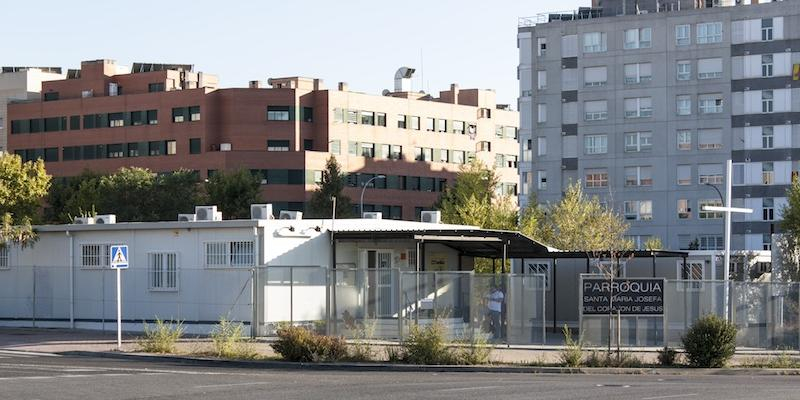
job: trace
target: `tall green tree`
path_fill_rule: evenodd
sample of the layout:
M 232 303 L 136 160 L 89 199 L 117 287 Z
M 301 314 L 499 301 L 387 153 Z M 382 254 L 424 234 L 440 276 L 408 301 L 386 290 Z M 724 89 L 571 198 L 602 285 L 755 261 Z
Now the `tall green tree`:
M 43 160 L 31 161 L 23 163 L 21 157 L 5 153 L 0 153 L 0 245 L 5 246 L 7 242 L 26 246 L 33 242 L 36 236 L 31 226 L 37 219 L 41 200 L 45 196 L 50 185 L 50 177 L 46 173 Z
M 93 212 L 100 203 L 100 195 L 99 186 L 102 175 L 91 171 L 84 171 L 80 176 L 54 179 L 45 200 L 44 219 L 46 223 L 70 223 L 74 217 Z
M 202 202 L 202 195 L 199 183 L 199 178 L 196 172 L 185 169 L 181 169 L 171 173 L 158 175 L 155 180 L 154 193 L 152 194 L 154 214 L 156 220 L 163 221 L 173 220 L 177 218 L 177 214 L 194 212 L 194 207 L 198 205 Z
M 230 219 L 242 219 L 250 217 L 250 205 L 260 203 L 261 201 L 260 191 L 261 179 L 245 169 L 240 169 L 233 171 L 218 172 L 210 178 L 206 184 L 207 200 L 209 204 L 217 205 L 219 210 L 223 213 L 223 218 Z
M 446 188 L 439 198 L 435 206 L 442 213 L 442 222 L 459 224 L 466 223 L 464 219 L 464 208 L 469 206 L 474 207 L 474 202 L 489 205 L 494 198 L 499 179 L 494 170 L 489 168 L 477 158 L 469 163 L 462 166 L 455 179 L 453 185 Z M 485 208 L 487 213 L 489 208 Z
M 156 178 L 152 172 L 143 168 L 120 168 L 116 173 L 101 177 L 98 187 L 99 193 L 99 203 L 96 208 L 99 213 L 114 213 L 120 221 L 131 222 L 153 221 L 158 219 L 156 215 L 153 195 Z
M 786 191 L 787 203 L 782 210 L 782 220 L 780 225 L 782 233 L 777 239 L 775 244 L 778 251 L 777 254 L 779 258 L 777 264 L 781 267 L 776 269 L 778 280 L 795 282 L 800 281 L 800 181 L 794 180 L 792 184 Z
M 332 154 L 326 163 L 326 168 L 322 173 L 322 181 L 314 191 L 311 198 L 306 207 L 306 212 L 309 217 L 314 218 L 332 218 L 332 197 L 336 197 L 336 218 L 346 218 L 354 216 L 352 202 L 350 198 L 343 193 L 346 183 L 346 176 L 342 172 L 339 163 Z

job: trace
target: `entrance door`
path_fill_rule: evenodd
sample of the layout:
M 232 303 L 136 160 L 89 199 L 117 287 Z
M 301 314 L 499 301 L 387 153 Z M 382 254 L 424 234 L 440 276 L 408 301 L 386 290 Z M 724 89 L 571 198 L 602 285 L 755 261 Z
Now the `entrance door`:
M 393 316 L 394 294 L 392 276 L 392 251 L 388 250 L 368 250 L 366 253 L 366 265 L 368 269 L 370 290 L 369 295 L 373 298 L 367 303 L 373 306 L 370 314 L 374 314 L 378 318 L 385 317 L 389 317 Z

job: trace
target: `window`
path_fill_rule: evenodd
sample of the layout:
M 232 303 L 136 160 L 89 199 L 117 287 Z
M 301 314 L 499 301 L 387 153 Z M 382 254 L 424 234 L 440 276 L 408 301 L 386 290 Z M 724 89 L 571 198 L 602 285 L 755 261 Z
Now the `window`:
M 44 101 L 54 101 L 59 99 L 59 92 L 46 92 L 48 93 L 44 93 L 43 100 Z
M 586 182 L 585 184 L 587 188 L 604 188 L 608 186 L 608 174 L 607 169 L 603 168 L 599 168 L 597 169 L 587 169 L 585 172 Z
M 127 156 L 130 157 L 139 157 L 140 155 L 139 147 L 139 143 L 128 143 L 127 146 Z M 68 148 L 65 148 L 65 155 L 66 153 L 66 149 Z M 144 147 L 142 151 L 146 150 Z M 148 143 L 144 143 L 145 145 Z
M 361 111 L 361 124 L 364 125 L 374 125 L 375 121 L 375 117 L 374 112 L 368 111 Z
M 545 170 L 541 170 L 537 171 L 537 186 L 538 190 L 545 190 L 547 187 L 547 174 Z
M 112 113 L 108 114 L 108 126 L 111 127 L 123 127 L 124 125 L 124 120 L 123 113 Z
M 172 111 L 172 118 L 174 123 L 181 123 L 185 121 L 186 119 L 186 108 L 182 107 L 178 108 L 173 108 Z
M 762 201 L 762 220 L 767 221 L 774 221 L 774 198 L 764 198 Z
M 304 139 L 303 142 L 303 147 L 305 151 L 313 151 L 313 139 Z
M 148 262 L 149 290 L 178 290 L 177 254 L 173 253 L 148 253 Z
M 537 154 L 538 156 L 542 156 L 546 155 L 547 151 L 547 138 L 543 136 L 541 136 L 537 138 Z
M 78 130 L 81 128 L 80 125 L 80 116 L 71 116 L 70 119 L 70 130 Z M 2 119 L 0 117 L 0 130 L 3 129 Z
M 629 98 L 624 100 L 625 118 L 635 118 L 652 117 L 652 97 L 641 97 L 639 98 Z
M 648 131 L 644 132 L 631 132 L 625 133 L 624 140 L 625 140 L 624 147 L 624 152 L 649 152 L 652 148 L 652 132 Z
M 539 70 L 538 72 L 537 70 L 537 88 L 538 90 L 542 90 L 546 89 L 547 85 L 547 72 L 543 70 Z
M 10 254 L 9 245 L 7 244 L 2 244 L 4 245 L 0 245 L 0 269 L 4 269 L 9 268 L 10 264 L 9 263 L 9 252 Z
M 604 135 L 586 135 L 584 138 L 584 142 L 585 154 L 589 155 L 592 154 L 603 154 L 607 153 L 607 135 L 603 134 Z
M 637 63 L 633 64 L 624 64 L 624 84 L 637 84 L 651 81 L 652 77 L 652 63 Z
M 148 84 L 148 92 L 161 92 L 165 90 L 165 85 L 162 81 L 158 83 L 152 83 Z
M 677 130 L 677 146 L 678 150 L 692 150 L 692 132 L 689 130 Z
M 774 109 L 774 92 L 771 90 L 762 90 L 761 95 L 762 113 L 772 113 Z
M 416 116 L 411 116 L 410 119 L 410 129 L 415 130 L 420 130 L 420 117 Z
M 588 67 L 584 68 L 584 87 L 592 87 L 605 86 L 607 82 L 607 66 L 598 66 L 596 67 Z
M 148 156 L 160 156 L 166 154 L 166 146 L 164 141 L 149 141 L 148 144 Z M 86 158 L 86 148 L 84 145 L 84 158 Z
M 416 147 L 415 150 L 415 160 L 418 161 L 433 161 L 433 150 L 432 148 L 428 148 Z
M 377 126 L 386 127 L 386 115 L 387 114 L 378 112 L 378 113 L 375 114 L 376 120 L 376 124 Z
M 241 266 L 251 266 L 255 264 L 254 241 L 234 241 L 230 242 L 206 242 L 206 266 L 210 267 Z
M 545 38 L 537 38 L 537 55 L 539 56 L 543 56 L 546 54 L 547 46 L 547 39 Z
M 763 126 L 761 135 L 762 137 L 762 149 L 769 149 L 773 148 L 774 144 L 774 126 Z
M 691 44 L 691 26 L 687 24 L 681 25 L 675 25 L 675 37 L 677 46 L 683 46 Z
M 700 114 L 714 114 L 723 112 L 723 100 L 721 94 L 700 94 L 699 97 L 699 110 Z
M 682 81 L 691 80 L 691 61 L 686 60 L 682 61 L 677 61 L 677 80 Z
M 440 132 L 445 133 L 449 130 L 447 129 L 448 127 L 447 120 L 445 119 L 438 119 L 437 122 L 437 131 Z
M 583 38 L 583 49 L 584 53 L 589 53 L 604 52 L 607 50 L 606 39 L 606 33 L 596 32 L 592 32 L 590 33 L 584 33 Z
M 199 138 L 190 138 L 189 140 L 189 144 L 190 154 L 199 154 L 202 152 L 201 145 L 201 139 Z
M 122 158 L 125 156 L 124 145 L 120 143 L 121 144 L 111 144 L 107 145 L 106 150 L 106 158 Z
M 714 79 L 722 77 L 722 58 L 708 58 L 706 59 L 698 59 L 698 79 L 702 80 L 705 79 Z
M 157 114 L 158 116 L 157 110 L 148 110 L 146 111 L 147 123 L 149 125 L 154 125 L 158 123 L 158 119 Z
M 711 23 L 701 23 L 697 25 L 697 43 L 699 44 L 718 43 L 722 41 L 722 22 L 713 22 Z
M 543 103 L 541 103 L 537 105 L 537 122 L 540 123 L 545 123 L 547 119 L 547 105 Z
M 687 260 L 677 262 L 677 279 L 687 281 L 680 284 L 675 288 L 679 291 L 695 291 L 702 290 L 703 286 L 704 272 L 705 261 L 699 260 Z
M 313 108 L 311 107 L 304 107 L 303 106 L 302 111 L 301 121 L 306 122 L 313 122 Z
M 699 184 L 720 184 L 724 182 L 723 173 L 723 168 L 722 164 L 700 164 L 698 166 Z
M 81 268 L 105 268 L 109 266 L 109 245 L 105 244 L 83 244 L 81 247 Z
M 625 186 L 631 187 L 636 186 L 652 186 L 652 168 L 648 166 L 636 166 L 632 167 L 625 167 L 624 171 L 625 175 Z
M 769 41 L 773 40 L 773 18 L 765 18 L 761 20 L 761 41 Z
M 722 148 L 722 129 L 699 129 L 698 132 L 698 149 L 703 150 L 707 150 L 718 149 Z
M 733 163 L 732 168 L 732 185 L 744 185 L 744 163 Z
M 637 200 L 635 201 L 624 201 L 623 206 L 623 213 L 626 220 L 639 220 L 643 221 L 652 220 L 652 200 Z
M 361 149 L 360 153 L 361 157 L 374 158 L 375 152 L 375 144 L 373 143 L 365 143 L 365 142 L 360 144 Z
M 584 102 L 584 117 L 585 121 L 590 121 L 607 120 L 607 100 L 599 100 L 597 101 L 588 101 Z
M 772 249 L 771 240 L 771 234 L 765 232 L 762 236 L 762 250 L 770 250 Z M 758 263 L 759 271 L 760 272 L 771 272 L 771 270 L 766 270 L 768 269 L 763 266 L 768 264 L 766 263 Z
M 676 99 L 676 103 L 677 115 L 685 116 L 686 115 L 691 115 L 691 108 L 692 110 L 691 101 L 691 95 L 678 95 Z
M 689 200 L 685 199 L 677 199 L 677 214 L 679 219 L 691 219 L 691 210 Z
M 767 185 L 772 185 L 775 179 L 774 166 L 774 162 L 762 162 L 762 184 Z
M 705 208 L 708 206 L 722 207 L 722 201 L 719 199 L 707 199 L 705 200 L 699 200 L 698 203 L 699 210 L 698 215 L 699 219 L 722 219 L 724 213 L 720 211 L 707 211 Z
M 397 127 L 401 129 L 406 129 L 407 124 L 406 120 L 406 116 L 402 114 L 398 114 L 397 117 Z
M 286 106 L 267 106 L 267 121 L 290 121 L 290 107 Z
M 526 262 L 526 268 L 524 274 L 530 274 L 543 275 L 543 289 L 548 291 L 550 287 L 550 263 L 546 262 Z M 542 288 L 540 285 L 539 289 Z
M 720 250 L 724 249 L 723 236 L 719 235 L 699 235 L 698 238 L 699 246 L 699 250 Z
M 425 123 L 426 131 L 430 132 L 434 132 L 435 130 L 435 119 L 433 118 L 428 117 L 426 118 L 425 119 Z
M 192 121 L 200 121 L 201 116 L 200 111 L 200 106 L 192 106 L 188 108 L 189 112 L 189 120 Z
M 290 151 L 290 140 L 267 140 L 267 151 L 277 151 L 286 152 Z
M 642 28 L 640 29 L 629 29 L 624 31 L 624 49 L 629 49 L 650 48 L 652 41 L 652 28 Z
M 341 153 L 341 140 L 331 140 L 329 143 L 329 151 L 330 153 L 340 155 Z
M 466 159 L 465 152 L 463 151 L 453 150 L 451 151 L 451 155 L 452 159 L 451 162 L 457 164 L 464 164 L 466 163 Z
M 465 132 L 465 122 L 463 121 L 453 121 L 453 133 L 458 134 L 462 134 L 462 136 Z
M 761 73 L 762 77 L 773 77 L 773 64 L 774 58 L 772 54 L 766 54 L 761 56 Z
M 678 181 L 678 185 L 692 185 L 692 165 L 678 165 L 676 176 Z

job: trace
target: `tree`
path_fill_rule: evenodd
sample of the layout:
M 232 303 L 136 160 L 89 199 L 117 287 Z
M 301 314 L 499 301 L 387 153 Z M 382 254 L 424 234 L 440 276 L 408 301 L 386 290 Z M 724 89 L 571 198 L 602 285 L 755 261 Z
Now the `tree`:
M 798 281 L 800 277 L 800 180 L 793 180 L 792 186 L 786 191 L 787 203 L 781 210 L 782 214 L 781 229 L 783 232 L 775 243 L 778 250 L 779 260 L 776 264 L 780 265 L 779 274 L 778 279 L 785 281 Z
M 50 185 L 50 177 L 46 173 L 43 160 L 30 161 L 23 163 L 21 157 L 0 152 L 0 207 L 0 246 L 5 246 L 8 242 L 26 246 L 32 243 L 36 236 L 32 228 L 32 224 L 37 217 L 41 199 L 45 196 Z
M 488 168 L 479 160 L 475 159 L 469 163 L 462 166 L 456 177 L 453 185 L 445 189 L 438 200 L 435 206 L 442 213 L 442 221 L 455 224 L 465 223 L 462 217 L 463 210 L 469 201 L 475 201 L 486 204 L 490 203 L 494 197 L 494 193 L 499 181 L 497 176 L 493 170 Z M 474 196 L 474 200 L 470 199 Z
M 44 219 L 46 223 L 70 223 L 74 217 L 90 213 L 95 210 L 100 201 L 99 183 L 102 175 L 89 171 L 85 171 L 81 175 L 74 177 L 54 179 L 45 201 L 47 205 L 44 209 Z
M 201 197 L 200 188 L 198 183 L 199 179 L 196 172 L 185 169 L 180 169 L 171 173 L 157 176 L 154 187 L 154 192 L 151 197 L 153 200 L 153 213 L 156 219 L 161 221 L 174 220 L 181 213 L 194 213 L 194 207 L 201 203 Z
M 663 245 L 660 238 L 655 236 L 651 236 L 653 237 L 648 238 L 643 245 L 644 249 L 651 251 L 659 250 L 663 250 Z
M 155 211 L 153 194 L 156 179 L 153 173 L 147 169 L 134 167 L 119 169 L 116 173 L 101 177 L 98 187 L 99 193 L 99 200 L 97 206 L 97 210 L 102 213 L 114 213 L 120 221 L 130 222 L 154 221 L 158 219 Z
M 217 205 L 224 218 L 231 219 L 250 218 L 250 205 L 259 203 L 261 202 L 260 191 L 261 178 L 254 175 L 244 168 L 239 170 L 228 172 L 219 172 L 213 175 L 208 181 L 206 185 L 207 200 L 209 204 Z
M 322 173 L 322 181 L 314 191 L 310 200 L 306 207 L 306 211 L 309 217 L 314 218 L 332 218 L 332 197 L 336 197 L 336 218 L 343 218 L 352 217 L 353 213 L 352 200 L 342 193 L 346 183 L 345 175 L 341 172 L 341 168 L 335 157 L 332 154 L 326 163 L 326 168 Z

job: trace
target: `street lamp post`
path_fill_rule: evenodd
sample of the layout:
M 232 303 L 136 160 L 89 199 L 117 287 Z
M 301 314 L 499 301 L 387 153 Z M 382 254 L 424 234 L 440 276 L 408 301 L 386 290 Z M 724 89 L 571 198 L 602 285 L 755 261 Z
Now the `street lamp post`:
M 376 179 L 382 178 L 384 179 L 387 177 L 384 175 L 378 175 L 370 179 L 364 184 L 360 197 L 360 205 L 359 209 L 360 213 L 360 217 L 363 218 L 363 199 L 365 191 L 365 190 L 369 185 L 370 183 Z

